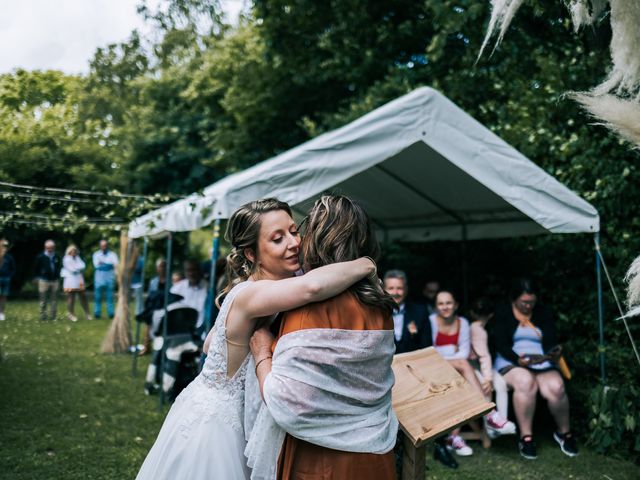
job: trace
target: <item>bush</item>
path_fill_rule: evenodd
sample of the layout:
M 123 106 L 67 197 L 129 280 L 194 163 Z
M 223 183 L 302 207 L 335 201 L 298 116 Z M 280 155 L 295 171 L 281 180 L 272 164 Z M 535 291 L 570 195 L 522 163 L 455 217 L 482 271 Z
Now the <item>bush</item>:
M 640 459 L 640 390 L 632 385 L 626 385 L 619 387 L 603 387 L 599 386 L 593 389 L 590 396 L 590 420 L 589 424 L 591 432 L 588 442 L 596 451 L 606 454 L 615 454 L 638 463 Z

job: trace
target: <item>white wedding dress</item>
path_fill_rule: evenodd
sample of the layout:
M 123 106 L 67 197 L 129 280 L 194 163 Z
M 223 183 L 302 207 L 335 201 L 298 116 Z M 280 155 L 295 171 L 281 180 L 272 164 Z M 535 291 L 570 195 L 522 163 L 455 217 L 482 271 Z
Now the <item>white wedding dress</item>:
M 136 478 L 140 480 L 218 480 L 242 480 L 250 478 L 250 470 L 247 466 L 244 452 L 246 444 L 243 425 L 245 376 L 250 355 L 246 357 L 231 379 L 227 375 L 226 317 L 235 296 L 247 283 L 243 282 L 230 291 L 224 301 L 214 327 L 208 355 L 202 371 L 177 398 L 166 418 L 156 441 L 146 458 Z

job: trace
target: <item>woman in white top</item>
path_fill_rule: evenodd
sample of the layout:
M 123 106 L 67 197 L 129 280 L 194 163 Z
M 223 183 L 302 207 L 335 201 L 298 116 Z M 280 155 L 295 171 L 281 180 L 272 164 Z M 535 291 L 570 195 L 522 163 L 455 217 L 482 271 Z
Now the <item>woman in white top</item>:
M 61 275 L 63 279 L 63 289 L 67 296 L 67 317 L 72 321 L 78 321 L 74 313 L 75 303 L 75 296 L 78 295 L 87 320 L 91 320 L 85 290 L 85 284 L 83 274 L 86 264 L 79 255 L 78 248 L 72 244 L 67 247 L 63 261 L 63 266 L 61 271 Z

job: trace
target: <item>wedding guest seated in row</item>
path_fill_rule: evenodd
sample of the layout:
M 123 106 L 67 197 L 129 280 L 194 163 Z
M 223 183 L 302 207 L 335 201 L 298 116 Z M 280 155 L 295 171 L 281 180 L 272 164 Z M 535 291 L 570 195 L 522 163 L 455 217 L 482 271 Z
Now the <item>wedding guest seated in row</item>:
M 447 290 L 441 290 L 436 297 L 436 312 L 429 316 L 431 327 L 433 344 L 436 350 L 446 360 L 473 386 L 490 400 L 490 396 L 485 394 L 472 366 L 468 360 L 471 348 L 470 337 L 470 327 L 467 319 L 457 314 L 458 305 L 452 292 Z M 484 418 L 487 428 L 492 429 L 499 434 L 506 434 L 515 432 L 515 426 L 495 410 L 491 410 Z M 472 456 L 473 451 L 459 434 L 459 429 L 455 429 L 448 438 L 447 442 L 450 449 L 460 456 Z
M 186 260 L 183 265 L 185 278 L 173 283 L 170 292 L 183 297 L 182 303 L 186 306 L 193 308 L 198 311 L 198 318 L 196 327 L 201 333 L 203 342 L 207 332 L 204 332 L 204 312 L 206 299 L 208 291 L 206 282 L 202 278 L 202 273 L 198 262 L 191 260 Z
M 480 298 L 473 302 L 469 311 L 472 322 L 470 327 L 471 343 L 470 361 L 480 382 L 485 399 L 491 402 L 491 392 L 495 391 L 496 410 L 504 420 L 508 418 L 508 387 L 500 374 L 493 370 L 493 363 L 488 341 L 489 337 L 486 328 L 487 324 L 493 319 L 494 315 L 493 305 L 485 298 Z M 485 428 L 490 438 L 496 438 L 500 433 L 485 423 Z M 515 424 L 509 421 L 512 431 L 503 428 L 501 434 L 516 434 Z
M 395 354 L 405 353 L 431 346 L 431 333 L 428 321 L 427 311 L 424 305 L 407 301 L 408 289 L 408 283 L 405 271 L 394 269 L 386 272 L 383 279 L 384 289 L 394 299 L 397 304 L 397 309 L 393 311 L 394 329 L 394 336 L 396 349 Z
M 513 404 L 521 437 L 518 444 L 521 455 L 528 460 L 537 458 L 536 446 L 532 434 L 532 426 L 538 391 L 547 402 L 549 409 L 557 425 L 557 429 L 553 436 L 563 452 L 570 457 L 579 454 L 576 441 L 570 430 L 569 401 L 562 376 L 558 370 L 557 363 L 560 359 L 561 349 L 556 340 L 555 316 L 551 309 L 538 302 L 538 290 L 529 278 L 521 278 L 515 281 L 510 293 L 510 303 L 496 308 L 495 340 L 497 352 L 495 367 L 503 376 L 507 385 L 513 389 Z
M 433 278 L 429 278 L 425 283 L 423 289 L 422 294 L 427 311 L 428 315 L 435 313 L 435 298 L 437 294 L 441 289 L 440 282 Z

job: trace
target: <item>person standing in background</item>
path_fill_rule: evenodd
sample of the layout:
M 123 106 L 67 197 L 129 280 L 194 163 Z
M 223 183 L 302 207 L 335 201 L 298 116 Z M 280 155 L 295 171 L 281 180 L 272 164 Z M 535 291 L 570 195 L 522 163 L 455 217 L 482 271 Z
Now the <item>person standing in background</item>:
M 67 248 L 62 262 L 63 266 L 61 273 L 63 280 L 63 290 L 67 296 L 67 318 L 72 321 L 78 321 L 74 313 L 75 299 L 76 293 L 78 296 L 87 320 L 91 320 L 85 290 L 85 285 L 83 272 L 86 267 L 85 263 L 80 256 L 78 249 L 75 245 L 71 244 Z
M 95 269 L 94 278 L 94 317 L 98 320 L 101 316 L 103 294 L 106 298 L 106 305 L 108 317 L 113 319 L 114 313 L 114 307 L 113 296 L 115 285 L 115 270 L 118 264 L 118 258 L 115 252 L 111 251 L 108 247 L 108 243 L 106 239 L 101 239 L 99 245 L 99 250 L 94 253 L 92 258 Z
M 9 243 L 6 239 L 0 239 L 0 321 L 5 321 L 5 307 L 10 288 L 11 279 L 16 271 L 15 262 L 11 254 L 8 253 Z
M 50 320 L 55 320 L 57 312 L 57 296 L 59 288 L 59 281 L 62 264 L 60 256 L 55 253 L 55 242 L 49 238 L 44 245 L 44 252 L 40 253 L 36 259 L 35 274 L 35 278 L 37 279 L 39 296 L 40 318 L 43 321 L 47 320 L 46 311 L 48 302 L 50 305 Z

